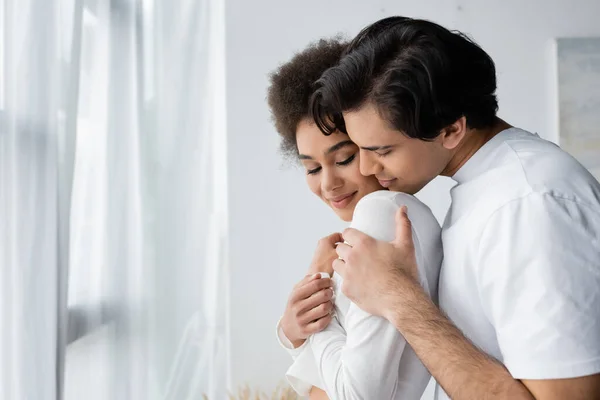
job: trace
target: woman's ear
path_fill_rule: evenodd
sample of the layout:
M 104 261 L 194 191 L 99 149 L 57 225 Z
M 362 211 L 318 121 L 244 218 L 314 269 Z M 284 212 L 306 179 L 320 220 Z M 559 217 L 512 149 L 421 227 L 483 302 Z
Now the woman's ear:
M 442 143 L 443 147 L 449 150 L 455 149 L 462 141 L 466 134 L 467 128 L 466 121 L 466 117 L 463 116 L 457 120 L 452 124 L 442 129 L 441 136 Z

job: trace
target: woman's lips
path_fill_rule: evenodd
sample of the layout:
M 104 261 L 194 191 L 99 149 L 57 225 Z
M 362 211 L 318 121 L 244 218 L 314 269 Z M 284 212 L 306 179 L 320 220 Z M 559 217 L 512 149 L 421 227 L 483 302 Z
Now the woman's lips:
M 330 202 L 333 207 L 338 209 L 342 209 L 348 206 L 352 201 L 357 193 L 357 191 L 355 191 L 355 192 L 330 199 Z

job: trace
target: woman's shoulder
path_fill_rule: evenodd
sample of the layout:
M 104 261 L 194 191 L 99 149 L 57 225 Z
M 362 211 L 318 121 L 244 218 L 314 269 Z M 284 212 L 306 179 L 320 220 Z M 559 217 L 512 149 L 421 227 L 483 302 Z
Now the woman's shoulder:
M 381 190 L 369 194 L 364 197 L 358 202 L 353 215 L 352 227 L 364 231 L 361 227 L 375 228 L 385 231 L 383 236 L 387 237 L 391 233 L 395 232 L 395 215 L 398 209 L 403 205 L 407 206 L 408 213 L 409 217 L 413 223 L 413 226 L 417 231 L 421 225 L 426 229 L 439 229 L 439 223 L 431 211 L 429 207 L 414 196 L 406 193 Z M 377 236 L 367 232 L 371 236 Z M 382 240 L 393 240 L 391 239 L 379 239 Z
M 379 190 L 369 194 L 360 199 L 357 205 L 372 204 L 381 204 L 386 202 L 396 206 L 398 208 L 403 205 L 410 206 L 416 206 L 414 207 L 430 210 L 428 206 L 413 195 L 402 192 L 397 192 L 385 190 Z

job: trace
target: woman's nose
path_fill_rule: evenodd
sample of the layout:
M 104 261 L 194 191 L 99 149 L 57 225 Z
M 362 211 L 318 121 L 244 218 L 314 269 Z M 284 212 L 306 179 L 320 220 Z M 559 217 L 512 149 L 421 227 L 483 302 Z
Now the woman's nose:
M 322 185 L 322 191 L 326 193 L 335 190 L 343 185 L 343 180 L 336 174 L 334 169 L 330 168 L 324 169 L 323 170 L 321 185 Z

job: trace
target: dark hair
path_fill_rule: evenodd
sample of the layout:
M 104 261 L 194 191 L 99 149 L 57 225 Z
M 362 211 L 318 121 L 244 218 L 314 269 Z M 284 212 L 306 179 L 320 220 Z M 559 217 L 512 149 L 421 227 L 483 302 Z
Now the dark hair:
M 348 46 L 339 63 L 325 72 L 317 82 L 317 88 L 311 100 L 311 114 L 318 126 L 327 135 L 336 129 L 346 132 L 341 112 L 356 110 L 368 102 L 373 102 L 382 117 L 396 129 L 413 138 L 431 140 L 438 136 L 442 129 L 465 115 L 468 128 L 476 129 L 488 127 L 494 123 L 497 110 L 495 65 L 489 55 L 461 32 L 452 32 L 433 22 L 403 17 L 391 17 L 376 22 L 362 30 Z
M 304 50 L 294 55 L 291 60 L 277 68 L 270 76 L 270 85 L 268 89 L 268 102 L 275 127 L 281 138 L 281 149 L 286 156 L 297 156 L 298 152 L 296 140 L 296 132 L 299 121 L 311 117 L 309 106 L 311 97 L 315 89 L 315 83 L 324 71 L 338 63 L 347 43 L 338 37 L 329 39 L 323 39 L 311 44 Z

